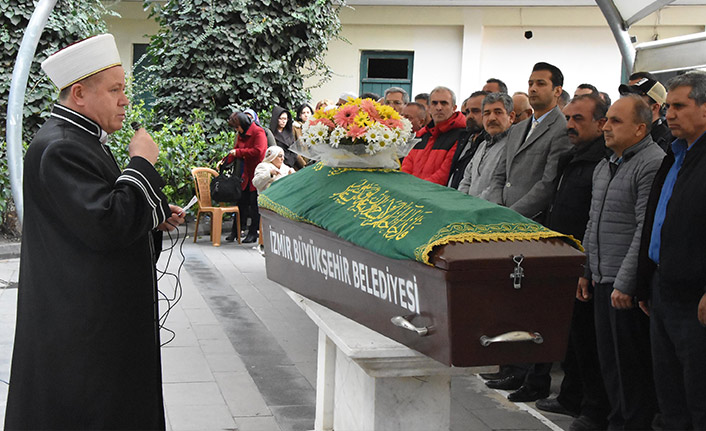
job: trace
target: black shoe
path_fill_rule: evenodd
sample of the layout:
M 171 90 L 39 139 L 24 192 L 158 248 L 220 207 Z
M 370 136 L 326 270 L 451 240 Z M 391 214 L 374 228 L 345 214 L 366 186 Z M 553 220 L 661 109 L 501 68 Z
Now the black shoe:
M 500 371 L 496 373 L 480 373 L 479 376 L 483 379 L 487 381 L 490 380 L 498 380 L 507 377 L 507 373 L 506 373 L 501 370 L 502 371 Z
M 572 422 L 569 428 L 570 431 L 596 431 L 605 430 L 607 425 L 602 425 L 585 415 L 581 415 L 576 419 Z
M 243 239 L 242 243 L 251 243 L 256 242 L 258 238 L 257 234 L 248 234 L 245 239 Z
M 231 234 L 225 238 L 225 241 L 229 242 L 233 242 L 235 239 L 235 235 Z
M 579 417 L 579 412 L 573 411 L 566 408 L 559 402 L 557 398 L 547 398 L 543 399 L 538 399 L 535 404 L 536 408 L 544 411 L 558 414 L 571 416 L 575 417 Z
M 495 380 L 490 380 L 485 383 L 487 387 L 494 389 L 511 390 L 515 390 L 521 387 L 523 383 L 523 379 L 518 377 L 512 376 L 507 377 Z
M 531 388 L 526 385 L 522 385 L 518 390 L 509 394 L 507 398 L 509 401 L 516 402 L 529 402 L 548 397 L 549 395 L 549 389 L 541 390 L 535 390 Z

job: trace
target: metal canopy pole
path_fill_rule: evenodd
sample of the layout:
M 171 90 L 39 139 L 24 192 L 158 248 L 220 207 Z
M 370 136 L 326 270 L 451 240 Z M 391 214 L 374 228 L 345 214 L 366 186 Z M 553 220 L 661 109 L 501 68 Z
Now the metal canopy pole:
M 22 169 L 22 124 L 24 100 L 30 69 L 40 37 L 57 0 L 40 0 L 35 9 L 23 37 L 18 53 L 13 71 L 8 101 L 6 131 L 6 138 L 11 187 L 20 226 L 23 220 Z
M 632 45 L 627 29 L 628 27 L 616 7 L 612 0 L 595 0 L 603 14 L 613 34 L 622 57 L 624 69 L 629 74 L 632 72 L 635 59 L 635 50 Z

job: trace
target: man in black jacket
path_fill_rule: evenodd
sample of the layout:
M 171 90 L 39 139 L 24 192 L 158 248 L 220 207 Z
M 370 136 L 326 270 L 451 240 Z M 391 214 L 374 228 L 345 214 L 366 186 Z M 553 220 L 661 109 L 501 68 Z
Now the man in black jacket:
M 706 233 L 704 218 L 706 212 L 706 96 L 706 74 L 702 72 L 691 72 L 675 77 L 668 82 L 667 107 L 667 119 L 671 132 L 677 139 L 657 172 L 648 201 L 639 256 L 637 298 L 641 300 L 641 307 L 646 311 L 645 301 L 649 299 L 650 327 L 655 386 L 665 429 L 706 429 L 706 375 L 703 371 L 706 355 Z
M 569 139 L 573 146 L 570 152 L 559 160 L 560 182 L 548 216 L 547 227 L 582 240 L 588 220 L 591 200 L 593 168 L 607 155 L 602 129 L 605 123 L 608 106 L 599 96 L 588 94 L 575 97 L 564 109 Z M 542 410 L 575 416 L 579 416 L 569 428 L 573 431 L 605 428 L 607 415 L 610 409 L 599 366 L 594 321 L 593 302 L 590 297 L 575 301 L 567 353 L 562 365 L 564 375 L 559 396 L 555 398 L 537 400 L 536 407 Z M 548 387 L 551 364 L 534 364 L 535 374 L 529 373 L 526 380 L 541 380 Z
M 481 104 L 483 100 L 489 93 L 485 91 L 475 91 L 462 105 L 462 112 L 466 119 L 466 129 L 460 139 L 454 155 L 451 167 L 448 186 L 452 188 L 458 189 L 460 183 L 463 178 L 465 170 L 473 156 L 480 143 L 484 141 L 488 135 L 485 132 L 483 128 Z

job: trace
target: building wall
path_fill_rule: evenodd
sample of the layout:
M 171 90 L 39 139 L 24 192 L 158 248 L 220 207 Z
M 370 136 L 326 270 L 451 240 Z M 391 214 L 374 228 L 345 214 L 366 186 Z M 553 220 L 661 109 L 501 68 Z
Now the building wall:
M 482 86 L 487 78 L 495 77 L 507 82 L 510 91 L 527 91 L 527 81 L 533 64 L 538 61 L 546 61 L 558 66 L 565 75 L 565 88 L 571 95 L 577 85 L 585 82 L 592 83 L 615 99 L 621 76 L 621 57 L 613 36 L 598 7 L 423 7 L 359 6 L 342 10 L 343 40 L 330 42 L 327 61 L 337 75 L 322 87 L 310 89 L 313 102 L 324 98 L 335 99 L 344 91 L 357 91 L 360 78 L 360 51 L 365 50 L 411 50 L 415 52 L 412 94 L 428 92 L 437 85 L 444 85 L 454 89 L 460 102 Z M 651 15 L 634 25 L 629 31 L 639 42 L 704 31 L 706 7 L 673 7 Z M 533 38 L 525 39 L 524 33 L 532 30 Z
M 324 98 L 335 99 L 344 91 L 359 91 L 361 52 L 365 50 L 386 50 L 415 51 L 412 93 L 429 92 L 435 85 L 444 85 L 454 90 L 460 102 L 473 91 L 481 88 L 487 78 L 494 77 L 504 80 L 512 91 L 527 91 L 527 77 L 536 61 L 547 61 L 561 68 L 565 76 L 565 88 L 570 94 L 580 82 L 592 83 L 615 98 L 621 77 L 621 61 L 617 46 L 600 10 L 594 6 L 572 7 L 416 7 L 394 6 L 357 6 L 353 8 L 344 8 L 340 16 L 342 24 L 342 40 L 334 40 L 328 45 L 327 62 L 335 73 L 333 79 L 319 87 L 310 89 L 313 103 Z M 651 15 L 631 27 L 630 32 L 639 42 L 704 31 L 706 6 L 673 6 Z M 147 35 L 156 33 L 158 28 L 154 20 L 148 20 L 140 2 L 117 2 L 114 7 L 123 18 L 108 18 L 109 29 L 115 34 L 124 65 L 132 65 L 132 43 L 148 43 Z M 532 39 L 525 39 L 524 33 L 529 30 L 533 33 Z M 305 85 L 314 85 L 317 80 L 311 79 Z

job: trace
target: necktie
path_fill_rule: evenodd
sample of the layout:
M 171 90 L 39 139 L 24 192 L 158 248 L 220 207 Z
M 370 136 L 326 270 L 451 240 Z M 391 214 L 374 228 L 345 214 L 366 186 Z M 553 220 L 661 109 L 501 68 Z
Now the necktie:
M 533 119 L 532 120 L 531 127 L 527 135 L 525 142 L 527 141 L 534 131 L 539 123 L 537 120 Z

